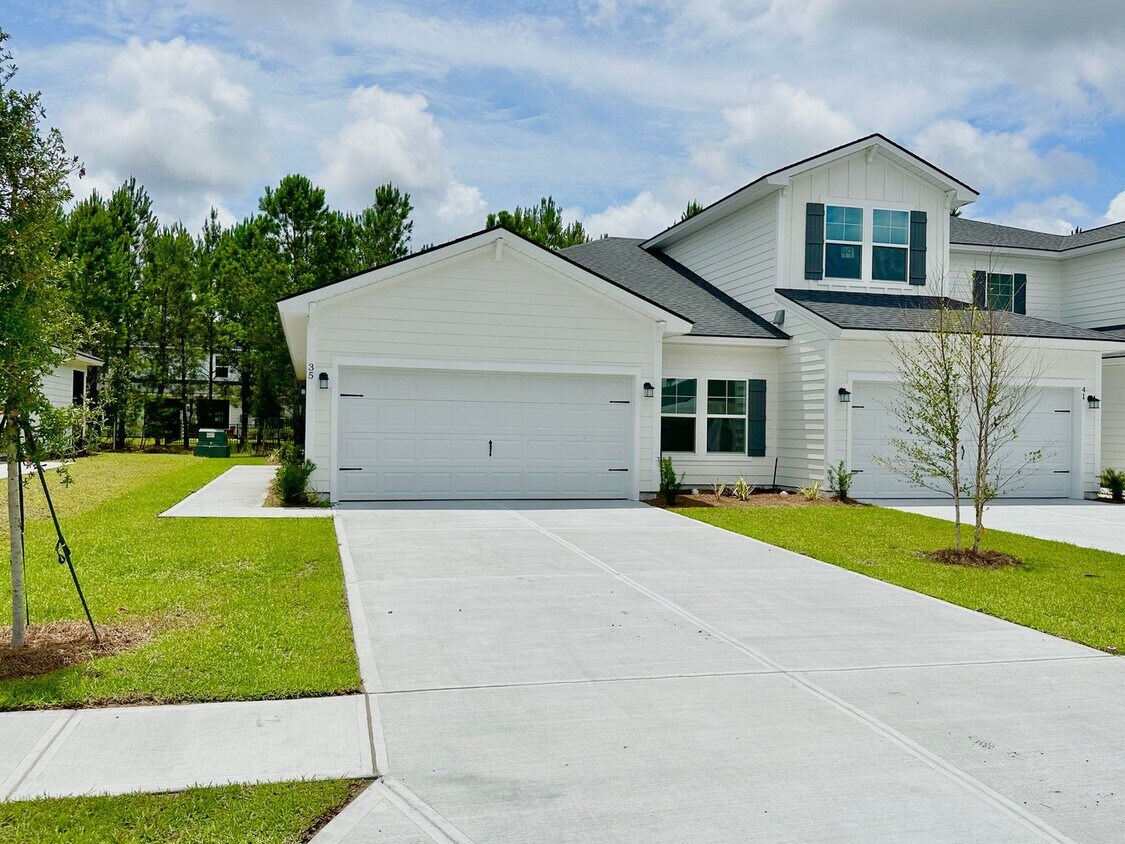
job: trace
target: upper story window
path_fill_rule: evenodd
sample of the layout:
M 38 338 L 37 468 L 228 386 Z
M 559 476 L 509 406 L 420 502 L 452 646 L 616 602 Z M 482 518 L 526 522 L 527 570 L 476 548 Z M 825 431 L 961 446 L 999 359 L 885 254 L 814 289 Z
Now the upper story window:
M 830 205 L 825 207 L 825 274 L 830 278 L 862 279 L 863 208 Z
M 856 205 L 807 203 L 806 209 L 805 258 L 805 278 L 813 280 L 837 280 L 925 284 L 926 252 L 926 216 L 925 212 L 875 207 L 875 203 L 863 202 Z
M 1015 284 L 1013 274 L 989 273 L 987 278 L 986 295 L 986 307 L 991 310 L 1002 310 L 1009 311 L 1013 310 Z

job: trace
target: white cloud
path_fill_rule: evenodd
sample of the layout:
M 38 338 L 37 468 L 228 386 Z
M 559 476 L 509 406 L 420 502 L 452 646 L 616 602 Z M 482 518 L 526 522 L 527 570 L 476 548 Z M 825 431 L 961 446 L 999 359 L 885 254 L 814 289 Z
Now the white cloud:
M 1088 206 L 1067 193 L 1042 199 L 1019 202 L 1003 214 L 989 214 L 992 222 L 1024 229 L 1057 234 L 1069 234 L 1077 226 L 1086 224 L 1092 217 Z
M 377 186 L 388 181 L 410 193 L 416 209 L 415 217 L 421 236 L 427 239 L 446 239 L 483 226 L 486 206 L 479 189 L 456 179 L 446 161 L 442 133 L 429 109 L 426 98 L 418 94 L 401 94 L 374 85 L 357 87 L 349 96 L 347 106 L 352 118 L 334 137 L 318 144 L 323 166 L 315 181 L 325 187 L 332 204 L 355 210 L 370 204 Z
M 268 160 L 265 122 L 248 87 L 232 77 L 229 63 L 217 50 L 178 39 L 145 43 L 133 37 L 114 53 L 94 93 L 80 102 L 73 117 L 63 126 L 75 152 L 88 163 L 92 177 L 88 184 L 104 187 L 134 175 L 146 187 L 167 222 L 178 216 L 192 225 L 202 219 L 211 200 L 243 191 L 253 183 Z M 85 193 L 85 184 L 75 185 Z
M 947 119 L 935 122 L 915 135 L 911 146 L 918 154 L 978 189 L 1006 194 L 1021 188 L 1042 187 L 1069 181 L 1089 179 L 1093 174 L 1093 165 L 1083 157 L 1057 147 L 1044 153 L 1037 152 L 1027 136 L 1012 132 L 986 132 L 964 121 Z
M 1125 190 L 1115 196 L 1109 203 L 1105 216 L 1106 222 L 1117 222 L 1125 220 Z
M 720 143 L 699 148 L 693 153 L 693 163 L 712 179 L 726 183 L 736 174 L 753 173 L 757 175 L 855 138 L 861 134 L 850 118 L 836 110 L 824 99 L 782 81 L 776 79 L 754 88 L 749 103 L 722 110 L 727 133 Z
M 627 237 L 649 237 L 666 228 L 679 219 L 683 207 L 671 206 L 659 200 L 650 191 L 643 191 L 627 203 L 612 205 L 602 211 L 585 216 L 583 223 L 586 230 L 593 237 L 604 233 L 612 236 Z

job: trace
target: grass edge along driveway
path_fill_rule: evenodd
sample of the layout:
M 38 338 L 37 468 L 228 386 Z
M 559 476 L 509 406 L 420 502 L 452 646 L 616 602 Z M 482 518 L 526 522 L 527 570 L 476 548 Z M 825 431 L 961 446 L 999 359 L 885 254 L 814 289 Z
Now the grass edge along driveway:
M 876 506 L 830 506 L 826 507 L 673 508 L 679 514 L 872 577 L 1098 649 L 1125 653 L 1125 556 L 1006 532 L 987 531 L 983 547 L 1008 553 L 1022 560 L 1024 565 L 995 570 L 946 565 L 923 558 L 920 553 L 953 546 L 953 525 L 946 521 Z
M 31 842 L 38 844 L 61 844 L 78 841 L 135 844 L 158 841 L 173 844 L 202 844 L 206 842 L 298 842 L 308 840 L 309 833 L 336 814 L 361 790 L 367 781 L 329 780 L 197 788 L 168 793 L 42 799 L 0 803 L 0 844 Z
M 104 454 L 78 461 L 70 471 L 75 482 L 66 489 L 52 476 L 53 498 L 96 622 L 144 630 L 141 645 L 42 675 L 0 680 L 0 709 L 140 703 L 167 703 L 286 698 L 358 692 L 360 683 L 337 546 L 331 519 L 160 519 L 157 515 L 242 460 L 207 459 L 181 455 Z M 33 623 L 84 618 L 66 569 L 55 561 L 53 530 L 38 490 L 28 487 L 27 576 Z M 10 624 L 10 585 L 0 576 L 0 624 Z

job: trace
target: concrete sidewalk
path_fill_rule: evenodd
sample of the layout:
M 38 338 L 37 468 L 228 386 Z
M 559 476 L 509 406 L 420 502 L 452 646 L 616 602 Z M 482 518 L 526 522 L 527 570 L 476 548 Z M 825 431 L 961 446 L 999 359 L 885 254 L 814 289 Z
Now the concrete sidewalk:
M 1009 499 L 996 501 L 986 508 L 984 523 L 986 529 L 1003 531 L 1125 555 L 1125 506 L 1096 501 L 1054 499 Z M 954 508 L 951 502 L 905 499 L 870 501 L 870 503 L 906 512 L 954 521 Z M 970 525 L 974 521 L 970 502 L 962 505 L 962 519 Z
M 278 468 L 270 465 L 242 465 L 233 467 L 205 486 L 187 497 L 163 513 L 160 517 L 272 518 L 289 518 L 332 517 L 332 509 L 325 507 L 266 507 L 265 502 L 269 492 L 269 486 Z
M 58 461 L 49 461 L 43 463 L 43 468 L 45 472 L 49 472 L 64 464 Z M 36 476 L 36 471 L 34 467 L 21 466 L 21 476 Z M 7 466 L 6 462 L 0 462 L 0 479 L 7 479 Z
M 367 709 L 363 695 L 289 700 L 0 713 L 0 800 L 178 790 L 194 786 L 374 776 Z

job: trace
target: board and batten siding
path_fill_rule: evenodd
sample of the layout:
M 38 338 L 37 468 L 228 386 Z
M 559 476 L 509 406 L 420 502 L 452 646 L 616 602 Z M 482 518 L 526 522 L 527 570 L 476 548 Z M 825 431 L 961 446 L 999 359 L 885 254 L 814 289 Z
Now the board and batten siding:
M 825 445 L 826 413 L 831 413 L 825 399 L 828 386 L 826 376 L 828 339 L 824 331 L 810 321 L 793 312 L 792 303 L 788 303 L 789 315 L 783 327 L 791 336 L 790 342 L 779 351 L 777 396 L 778 412 L 777 454 L 779 459 L 778 482 L 781 486 L 798 488 L 825 477 L 826 463 Z M 784 308 L 787 301 L 779 298 L 777 307 Z
M 734 380 L 761 379 L 766 380 L 766 456 L 751 456 L 744 454 L 706 454 L 703 430 L 696 432 L 703 453 L 668 453 L 678 473 L 685 473 L 684 484 L 688 487 L 709 487 L 717 481 L 731 483 L 741 476 L 753 485 L 764 486 L 772 483 L 774 460 L 777 453 L 778 418 L 778 349 L 672 342 L 664 342 L 662 378 L 698 378 L 699 424 L 701 430 L 705 427 L 706 382 L 708 378 Z
M 1084 327 L 1099 327 L 1125 325 L 1125 247 L 1118 247 L 1079 256 L 1066 256 L 1061 263 L 1061 321 Z
M 1103 359 L 1101 394 L 1098 394 L 1102 401 L 1100 413 L 1102 414 L 1101 425 L 1102 446 L 1101 453 L 1101 468 L 1114 468 L 1125 471 L 1125 357 Z
M 1027 371 L 1046 370 L 1047 374 L 1037 379 L 1043 387 L 1065 388 L 1074 391 L 1074 411 L 1082 415 L 1080 445 L 1081 492 L 1089 492 L 1096 488 L 1096 461 L 1099 411 L 1090 411 L 1081 400 L 1081 389 L 1097 390 L 1101 361 L 1099 352 L 1050 349 L 1040 349 L 1035 340 L 1027 340 L 1031 347 L 1027 361 Z M 874 340 L 834 340 L 833 345 L 834 383 L 844 386 L 863 381 L 897 382 L 898 360 L 887 338 Z M 845 405 L 840 405 L 841 411 L 836 414 L 832 438 L 833 462 L 847 458 L 848 428 L 848 413 Z
M 999 251 L 973 252 L 958 250 L 956 245 L 951 245 L 949 270 L 946 277 L 944 294 L 953 298 L 970 303 L 973 299 L 972 277 L 974 271 L 1010 274 L 1023 273 L 1027 276 L 1026 299 L 1026 315 L 1056 322 L 1061 321 L 1061 264 L 1057 259 L 1046 257 L 1037 257 L 1024 254 L 1007 254 Z
M 844 290 L 891 292 L 913 295 L 932 293 L 930 279 L 939 276 L 947 262 L 949 229 L 946 199 L 943 191 L 880 153 L 876 153 L 868 165 L 866 150 L 854 154 L 795 175 L 790 181 L 789 195 L 785 203 L 785 224 L 789 234 L 785 239 L 789 253 L 783 262 L 785 277 L 779 280 L 779 287 L 806 289 L 828 288 Z M 927 285 L 916 286 L 901 282 L 817 281 L 804 279 L 806 205 L 810 202 L 831 204 L 835 201 L 849 199 L 859 202 L 888 203 L 887 208 L 894 209 L 924 211 L 927 215 Z M 870 256 L 865 249 L 864 260 L 869 262 Z
M 653 322 L 592 289 L 587 289 L 543 265 L 508 249 L 497 262 L 492 246 L 437 264 L 386 286 L 369 288 L 319 303 L 315 319 L 315 371 L 329 371 L 343 359 L 362 358 L 371 365 L 402 359 L 431 362 L 439 369 L 442 362 L 477 364 L 483 372 L 498 364 L 535 371 L 537 366 L 593 372 L 605 367 L 629 368 L 643 381 L 657 377 L 657 329 Z M 310 459 L 318 465 L 311 484 L 321 492 L 329 490 L 331 436 L 335 425 L 327 392 L 317 398 L 315 433 Z M 653 401 L 639 397 L 640 454 L 640 489 L 656 488 Z
M 758 309 L 772 300 L 777 277 L 776 271 L 778 194 L 771 194 L 712 223 L 664 248 L 665 253 L 751 309 Z

